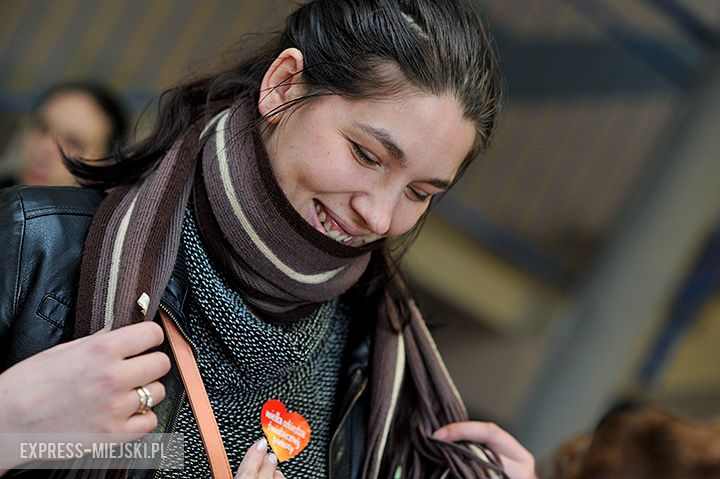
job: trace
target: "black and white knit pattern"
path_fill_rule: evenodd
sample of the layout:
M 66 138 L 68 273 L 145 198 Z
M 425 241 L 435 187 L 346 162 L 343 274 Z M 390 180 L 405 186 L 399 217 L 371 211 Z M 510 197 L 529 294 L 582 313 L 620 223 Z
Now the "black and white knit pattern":
M 301 414 L 311 427 L 311 438 L 306 448 L 298 455 L 280 464 L 279 468 L 290 479 L 327 478 L 328 451 L 337 385 L 349 324 L 349 315 L 339 305 L 337 299 L 326 303 L 310 316 L 288 325 L 269 324 L 255 317 L 247 308 L 238 293 L 232 289 L 212 264 L 203 248 L 192 214 L 188 210 L 183 226 L 180 253 L 184 255 L 188 271 L 189 293 L 187 304 L 189 335 L 198 348 L 198 366 L 217 420 L 233 473 L 237 470 L 245 452 L 253 442 L 263 436 L 260 420 L 261 408 L 267 400 L 278 399 L 291 411 Z M 162 471 L 162 477 L 204 478 L 212 476 L 192 411 L 186 398 L 181 408 L 174 431 L 184 434 L 184 471 Z

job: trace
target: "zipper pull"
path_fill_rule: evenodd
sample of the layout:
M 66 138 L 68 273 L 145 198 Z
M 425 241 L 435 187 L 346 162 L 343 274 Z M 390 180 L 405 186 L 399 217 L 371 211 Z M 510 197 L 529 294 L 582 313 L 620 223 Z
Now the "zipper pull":
M 149 302 L 150 300 L 149 295 L 145 292 L 143 292 L 139 298 L 138 297 L 137 303 L 144 317 L 145 316 L 147 315 L 147 310 L 149 306 Z

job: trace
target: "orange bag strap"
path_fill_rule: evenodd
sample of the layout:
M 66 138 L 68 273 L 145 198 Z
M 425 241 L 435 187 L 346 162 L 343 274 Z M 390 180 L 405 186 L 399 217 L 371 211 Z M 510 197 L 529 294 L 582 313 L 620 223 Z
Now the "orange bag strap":
M 215 417 L 191 348 L 174 323 L 163 310 L 158 310 L 164 327 L 189 399 L 191 407 L 196 419 L 202 440 L 204 444 L 214 479 L 234 479 Z

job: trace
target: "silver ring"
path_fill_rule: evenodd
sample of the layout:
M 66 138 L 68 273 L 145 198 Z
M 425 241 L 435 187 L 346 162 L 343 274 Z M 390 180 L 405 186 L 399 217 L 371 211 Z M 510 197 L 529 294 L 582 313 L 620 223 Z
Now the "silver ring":
M 153 399 L 151 394 L 149 390 L 144 386 L 135 389 L 139 397 L 139 405 L 136 411 L 137 414 L 146 414 L 152 407 L 153 403 Z
M 148 409 L 152 409 L 152 408 L 154 404 L 153 397 L 149 390 L 144 386 L 140 388 L 145 392 L 145 393 L 147 397 L 146 406 Z

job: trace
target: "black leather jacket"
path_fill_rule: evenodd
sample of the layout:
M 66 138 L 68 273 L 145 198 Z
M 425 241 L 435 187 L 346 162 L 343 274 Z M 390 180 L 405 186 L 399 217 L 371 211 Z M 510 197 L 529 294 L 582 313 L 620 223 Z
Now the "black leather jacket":
M 71 338 L 80 262 L 85 239 L 95 210 L 104 197 L 103 193 L 77 188 L 60 188 L 15 187 L 0 190 L 0 243 L 4 251 L 0 255 L 0 373 L 20 361 Z M 336 419 L 328 457 L 329 478 L 359 478 L 364 454 L 368 404 L 368 375 L 369 337 L 361 334 L 359 339 L 349 345 L 344 376 L 340 379 Z M 167 390 L 167 399 L 154 408 L 159 420 L 158 432 L 172 432 L 185 392 L 175 364 L 170 372 L 162 380 Z M 184 310 L 186 287 L 184 265 L 178 262 L 160 303 L 182 332 L 186 329 Z

